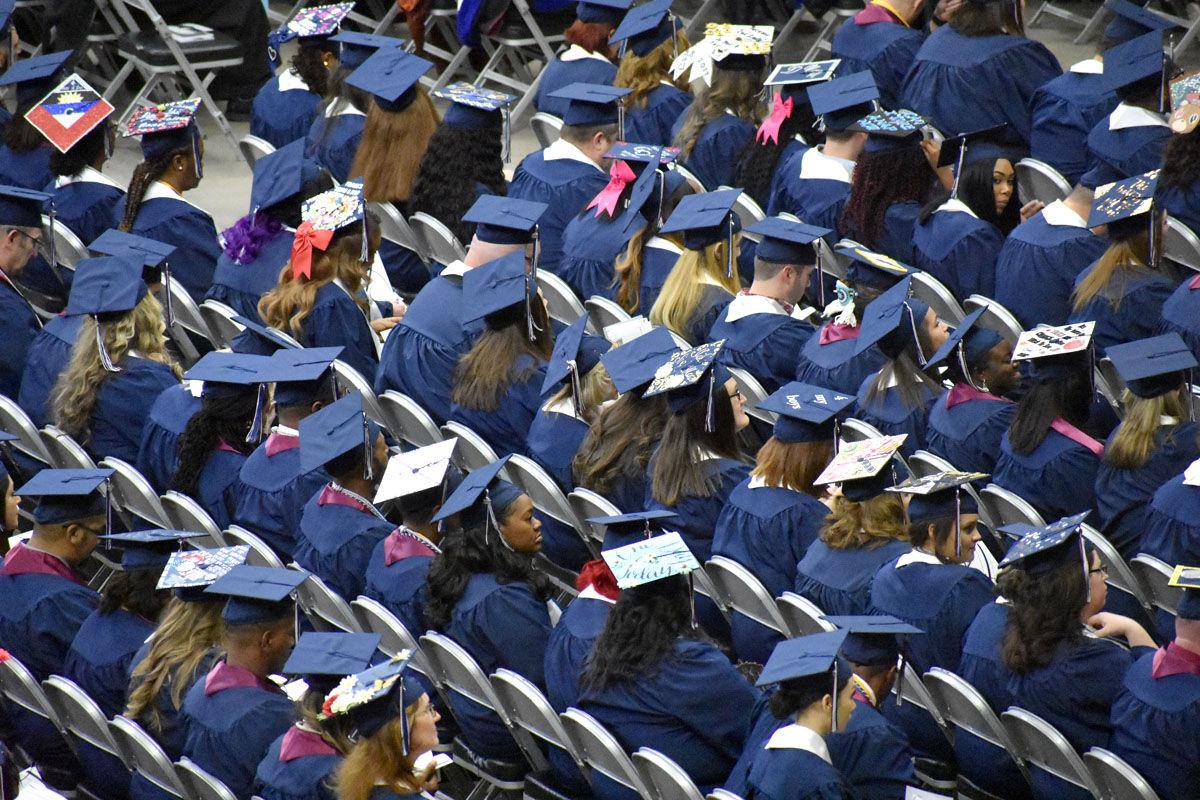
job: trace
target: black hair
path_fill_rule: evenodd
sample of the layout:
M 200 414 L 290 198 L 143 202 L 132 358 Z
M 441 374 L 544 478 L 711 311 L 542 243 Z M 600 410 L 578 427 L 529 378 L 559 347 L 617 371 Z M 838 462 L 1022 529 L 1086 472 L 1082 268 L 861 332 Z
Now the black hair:
M 79 175 L 85 168 L 96 164 L 108 152 L 106 148 L 114 134 L 114 130 L 111 124 L 106 120 L 84 136 L 64 153 L 55 148 L 51 152 L 49 162 L 50 173 L 55 176 L 70 177 Z
M 15 154 L 30 152 L 47 144 L 46 138 L 24 117 L 37 101 L 32 101 L 19 105 L 16 111 L 5 127 L 3 133 L 3 143 Z
M 782 681 L 776 690 L 770 697 L 768 702 L 771 713 L 775 718 L 782 720 L 790 719 L 830 694 L 833 687 L 831 680 L 831 671 Z M 850 670 L 843 668 L 838 670 L 836 691 L 840 693 L 850 679 Z
M 330 80 L 330 74 L 322 60 L 322 56 L 326 53 L 337 55 L 337 43 L 324 41 L 314 45 L 301 45 L 296 52 L 290 63 L 290 69 L 302 79 L 312 93 L 324 97 L 328 92 Z
M 165 153 L 156 158 L 139 163 L 132 174 L 127 192 L 123 216 L 117 230 L 128 232 L 132 230 L 147 190 L 152 183 L 162 177 L 169 168 L 175 156 L 192 157 L 191 144 Z
M 1015 452 L 1025 455 L 1032 453 L 1045 438 L 1055 417 L 1061 417 L 1077 427 L 1083 425 L 1089 416 L 1093 393 L 1088 363 L 1080 363 L 1079 368 L 1034 381 L 1026 394 L 1020 399 L 1008 432 L 1010 444 Z
M 339 482 L 348 478 L 364 472 L 366 464 L 364 448 L 356 445 L 344 453 L 326 463 L 325 468 L 329 475 Z
M 997 214 L 995 208 L 995 194 L 993 186 L 993 177 L 996 159 L 988 159 L 963 165 L 960 175 L 957 198 L 962 202 L 980 219 L 992 223 L 1006 236 L 1020 221 L 1020 203 L 1015 187 L 1011 198 L 1002 214 Z M 944 189 L 932 198 L 920 211 L 919 219 L 922 224 L 950 197 L 950 192 Z
M 156 590 L 157 583 L 162 571 L 160 567 L 142 569 L 124 570 L 114 573 L 101 592 L 99 610 L 100 614 L 110 614 L 121 609 L 142 617 L 151 622 L 155 622 L 171 596 L 170 590 Z
M 251 387 L 232 395 L 204 396 L 200 410 L 187 422 L 178 442 L 178 467 L 171 481 L 172 488 L 190 496 L 195 493 L 200 475 L 210 456 L 222 442 L 247 456 L 257 444 L 245 441 L 255 414 L 258 396 L 256 388 Z
M 770 187 L 775 171 L 783 166 L 780 159 L 787 147 L 798 133 L 810 147 L 816 143 L 813 127 L 815 120 L 810 104 L 803 102 L 794 102 L 793 113 L 781 124 L 777 142 L 759 142 L 756 136 L 749 138 L 735 159 L 735 174 L 734 185 L 743 187 L 744 191 L 764 209 L 768 206 Z
M 503 172 L 501 128 L 472 129 L 455 127 L 443 121 L 436 129 L 422 158 L 408 203 L 409 213 L 425 212 L 445 224 L 464 245 L 469 244 L 475 226 L 461 220 L 477 198 L 477 185 L 483 185 L 493 195 L 504 196 L 508 188 Z
M 929 197 L 936 182 L 936 176 L 919 145 L 891 150 L 862 153 L 854 167 L 850 196 L 841 215 L 839 224 L 844 236 L 876 250 L 883 234 L 886 211 L 894 204 L 906 202 L 924 203 Z

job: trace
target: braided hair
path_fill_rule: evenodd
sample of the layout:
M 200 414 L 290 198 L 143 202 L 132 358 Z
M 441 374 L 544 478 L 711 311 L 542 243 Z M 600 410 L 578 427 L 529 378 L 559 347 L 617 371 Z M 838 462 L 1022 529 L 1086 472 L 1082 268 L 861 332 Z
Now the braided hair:
M 128 232 L 132 230 L 145 195 L 151 184 L 160 179 L 167 171 L 176 156 L 191 157 L 191 147 L 183 147 L 168 152 L 156 158 L 143 161 L 135 168 L 130 180 L 122 219 L 118 227 L 120 231 Z

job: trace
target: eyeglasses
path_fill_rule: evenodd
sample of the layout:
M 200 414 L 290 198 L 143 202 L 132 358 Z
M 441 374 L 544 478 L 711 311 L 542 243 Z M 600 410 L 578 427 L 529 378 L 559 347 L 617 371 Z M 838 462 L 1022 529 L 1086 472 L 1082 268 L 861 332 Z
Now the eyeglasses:
M 1107 577 L 1108 573 L 1107 567 L 1103 565 L 1092 569 L 1091 568 L 1088 572 L 1089 575 L 1094 574 L 1101 574 Z
M 736 390 L 728 395 L 732 399 L 738 398 L 739 399 L 746 400 L 743 394 L 740 390 Z
M 40 243 L 41 239 L 41 233 L 39 232 L 38 236 L 34 236 L 24 230 L 17 228 L 13 228 L 12 230 L 31 240 L 36 247 Z

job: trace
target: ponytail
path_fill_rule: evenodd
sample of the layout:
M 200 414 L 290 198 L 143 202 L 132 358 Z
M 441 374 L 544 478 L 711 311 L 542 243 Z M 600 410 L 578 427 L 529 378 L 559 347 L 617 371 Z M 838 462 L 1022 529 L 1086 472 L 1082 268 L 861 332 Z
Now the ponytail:
M 124 232 L 131 232 L 146 192 L 151 184 L 165 174 L 175 156 L 180 155 L 191 157 L 191 147 L 184 149 L 176 149 L 163 155 L 156 159 L 143 161 L 135 168 L 128 187 L 123 217 L 117 229 Z

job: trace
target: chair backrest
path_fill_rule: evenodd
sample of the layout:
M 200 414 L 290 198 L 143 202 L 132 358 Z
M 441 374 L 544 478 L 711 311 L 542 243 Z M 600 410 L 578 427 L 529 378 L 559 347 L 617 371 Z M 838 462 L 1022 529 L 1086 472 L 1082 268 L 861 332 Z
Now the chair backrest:
M 985 309 L 979 321 L 981 325 L 999 333 L 1006 341 L 1015 344 L 1023 330 L 1020 323 L 1012 312 L 995 300 L 978 294 L 973 294 L 964 301 L 964 309 L 968 314 L 980 307 Z
M 454 437 L 459 438 L 459 444 L 455 447 L 452 462 L 462 470 L 471 471 L 495 462 L 500 458 L 488 443 L 477 433 L 465 425 L 454 421 L 448 421 L 441 429 L 444 439 Z M 502 469 L 501 476 L 506 473 Z
M 1016 494 L 994 483 L 988 483 L 980 492 L 980 498 L 997 525 L 1006 525 L 1014 523 L 1023 523 L 1040 527 L 1046 524 L 1040 513 L 1027 501 Z
M 60 222 L 53 225 L 55 254 L 55 259 L 60 265 L 73 270 L 77 263 L 89 257 L 89 252 L 87 248 L 77 235 Z M 47 231 L 51 230 L 48 216 L 43 215 L 42 220 L 43 228 Z
M 704 569 L 723 604 L 760 624 L 786 635 L 788 627 L 776 604 L 775 600 L 754 574 L 734 560 L 721 556 L 715 556 L 704 564 Z
M 38 716 L 46 719 L 58 730 L 63 730 L 63 723 L 55 709 L 48 699 L 42 687 L 24 664 L 11 655 L 0 663 L 0 694 L 11 702 Z
M 1084 538 L 1096 551 L 1108 574 L 1107 583 L 1111 586 L 1129 594 L 1148 612 L 1153 608 L 1152 596 L 1117 549 L 1104 535 L 1088 524 L 1082 524 L 1081 529 Z
M 952 325 L 956 325 L 961 322 L 965 315 L 961 306 L 947 287 L 935 278 L 925 272 L 918 272 L 912 275 L 911 287 L 913 295 L 925 302 L 933 309 L 938 318 Z
M 924 675 L 924 683 L 938 708 L 950 723 L 1004 750 L 1012 757 L 1019 768 L 1028 780 L 1027 767 L 1017 753 L 1010 736 L 999 718 L 981 694 L 969 683 L 954 673 L 936 666 Z
M 654 798 L 653 794 L 634 766 L 629 756 L 622 748 L 614 736 L 592 716 L 577 708 L 570 707 L 561 716 L 564 729 L 587 765 L 594 771 L 638 793 L 641 798 Z
M 200 312 L 206 323 L 214 344 L 218 347 L 228 347 L 232 340 L 245 328 L 232 318 L 238 313 L 229 306 L 216 300 L 206 299 L 199 306 Z
M 714 788 L 707 796 L 706 800 L 744 800 L 739 795 L 721 788 Z
M 623 512 L 611 502 L 596 492 L 582 488 L 576 488 L 566 496 L 576 514 L 586 527 L 589 535 L 598 544 L 602 543 L 606 526 L 586 522 L 589 517 L 616 516 Z
M 706 192 L 707 190 L 697 176 L 681 164 L 675 163 L 673 166 L 674 171 L 687 183 L 694 193 L 698 194 Z
M 383 426 L 387 426 L 388 421 L 380 406 L 376 395 L 370 382 L 354 368 L 342 360 L 338 359 L 332 362 L 331 366 L 338 382 L 342 385 L 352 389 L 362 397 L 363 411 L 370 419 Z
M 337 594 L 318 576 L 292 563 L 289 568 L 305 573 L 309 577 L 296 590 L 297 600 L 301 608 L 313 623 L 315 627 L 351 633 L 362 632 L 362 628 L 346 600 Z
M 185 330 L 211 342 L 213 338 L 195 300 L 191 296 L 180 281 L 172 279 L 169 283 L 174 322 Z
M 943 458 L 926 450 L 919 450 L 907 459 L 908 467 L 915 477 L 921 477 L 955 469 L 952 464 Z
M 1056 777 L 1089 791 L 1096 797 L 1101 797 L 1100 789 L 1082 759 L 1062 733 L 1044 719 L 1024 709 L 1013 706 L 1001 714 L 1001 720 L 1013 743 L 1019 756 Z
M 1190 269 L 1200 271 L 1200 237 L 1180 220 L 1168 215 L 1167 220 L 1167 231 L 1164 244 L 1163 254 L 1166 258 Z
M 101 460 L 98 466 L 112 469 L 113 473 L 109 480 L 112 494 L 112 503 L 118 510 L 135 516 L 159 528 L 169 527 L 168 517 L 160 499 L 148 481 L 135 467 L 120 459 L 110 457 Z
M 41 684 L 51 707 L 55 710 L 67 733 L 119 759 L 128 767 L 132 766 L 115 740 L 106 718 L 96 702 L 71 680 L 57 675 L 52 675 Z
M 209 540 L 204 546 L 209 547 L 218 547 L 225 546 L 225 538 L 223 533 L 211 517 L 194 499 L 175 490 L 170 490 L 160 497 L 169 525 L 166 527 L 178 530 L 196 531 L 206 534 Z
M 431 259 L 445 265 L 465 257 L 466 248 L 446 225 L 436 218 L 424 212 L 417 212 L 410 217 L 409 221 L 411 230 L 420 239 Z
M 177 798 L 191 800 L 191 795 L 184 786 L 177 773 L 174 766 L 160 745 L 135 721 L 123 715 L 118 715 L 109 722 L 109 726 L 118 745 L 123 751 L 129 764 L 145 778 L 163 790 Z
M 1103 390 L 1107 388 L 1107 392 L 1119 406 L 1125 390 L 1127 388 L 1124 380 L 1120 375 L 1111 359 L 1106 357 L 1096 360 L 1096 370 L 1103 379 L 1103 385 L 1098 384 L 1097 388 Z
M 563 323 L 569 325 L 585 315 L 586 311 L 583 304 L 575 293 L 565 281 L 556 275 L 540 268 L 537 272 L 537 282 L 547 305 L 547 309 L 550 317 Z
M 19 407 L 14 399 L 0 394 L 0 429 L 16 437 L 12 444 L 16 449 L 36 460 L 48 465 L 54 464 L 54 457 L 36 426 L 24 410 Z
M 577 515 L 562 491 L 545 469 L 528 457 L 521 454 L 512 454 L 506 464 L 509 480 L 529 496 L 537 509 L 576 529 L 586 542 L 586 525 Z
M 737 215 L 741 223 L 744 237 L 756 242 L 761 241 L 761 235 L 745 233 L 745 229 L 766 218 L 766 214 L 760 206 L 747 192 L 743 191 L 734 203 L 731 210 Z M 733 188 L 728 186 L 720 186 L 718 190 Z
M 746 413 L 765 422 L 773 425 L 778 417 L 777 413 L 757 408 L 758 404 L 766 398 L 769 394 L 758 380 L 744 369 L 733 367 L 728 367 L 729 373 L 734 379 L 739 391 L 743 394 L 745 401 Z
M 544 148 L 549 146 L 558 139 L 564 123 L 562 119 L 558 117 L 545 112 L 538 112 L 533 115 L 530 120 L 531 127 L 540 147 Z
M 292 334 L 286 331 L 276 328 L 270 326 L 266 326 L 273 336 L 278 338 L 292 347 L 297 348 L 302 348 L 303 346 Z
M 584 766 L 581 754 L 576 751 L 574 745 L 566 733 L 561 719 L 544 694 L 535 684 L 516 672 L 501 667 L 489 677 L 497 698 L 513 723 L 537 738 L 566 751 L 580 768 Z
M 1117 755 L 1103 748 L 1094 747 L 1083 754 L 1083 760 L 1100 789 L 1103 800 L 1159 800 L 1159 797 L 1147 780 L 1131 766 Z
M 1184 590 L 1177 587 L 1172 587 L 1168 584 L 1173 572 L 1169 565 L 1149 554 L 1139 553 L 1131 559 L 1130 566 L 1146 589 L 1153 606 L 1175 615 Z
M 849 418 L 841 422 L 839 427 L 841 440 L 847 443 L 882 437 L 883 433 L 869 423 L 855 418 Z
M 48 425 L 41 430 L 41 439 L 51 455 L 51 465 L 57 468 L 69 468 L 92 469 L 96 467 L 95 463 L 83 447 L 68 434 L 53 425 Z
M 1047 163 L 1031 158 L 1023 158 L 1014 167 L 1016 174 L 1020 202 L 1024 204 L 1036 199 L 1046 204 L 1065 198 L 1071 193 L 1072 186 L 1059 172 Z
M 244 158 L 252 169 L 257 160 L 276 151 L 276 148 L 267 141 L 259 137 L 248 134 L 238 139 L 238 146 Z
M 604 297 L 594 296 L 585 300 L 584 305 L 590 321 L 596 329 L 603 332 L 607 327 L 629 321 L 631 317 L 621 306 L 614 301 Z
M 430 415 L 413 398 L 394 390 L 388 390 L 378 397 L 380 409 L 387 419 L 386 426 L 391 433 L 403 441 L 417 448 L 435 444 L 443 440 L 441 432 Z
M 370 202 L 367 207 L 378 217 L 381 237 L 413 252 L 424 262 L 428 264 L 428 260 L 423 243 L 414 232 L 408 222 L 390 202 Z
M 428 666 L 416 637 L 391 611 L 375 599 L 360 596 L 349 605 L 363 630 L 381 635 L 381 639 L 378 649 L 390 657 L 406 650 L 411 652 L 412 664 L 417 671 L 427 674 Z
M 673 760 L 656 750 L 643 747 L 633 753 L 632 760 L 643 780 L 648 784 L 657 800 L 704 800 L 704 795 L 700 792 L 692 778 Z
M 907 659 L 894 685 L 893 692 L 899 697 L 899 702 L 910 703 L 929 712 L 931 716 L 948 739 L 952 742 L 952 737 L 949 732 L 949 727 L 941 709 L 923 682 L 919 673 Z
M 816 604 L 800 595 L 789 591 L 777 598 L 776 605 L 785 623 L 788 635 L 793 638 L 809 634 L 835 630 L 836 626 L 823 619 L 824 613 Z
M 246 545 L 250 548 L 246 563 L 253 566 L 260 566 L 278 568 L 285 568 L 284 563 L 268 544 L 255 534 L 237 525 L 231 525 L 223 532 L 223 537 L 229 546 Z
M 185 787 L 189 789 L 194 800 L 237 800 L 234 794 L 221 780 L 210 774 L 189 758 L 183 756 L 176 764 L 176 771 Z

